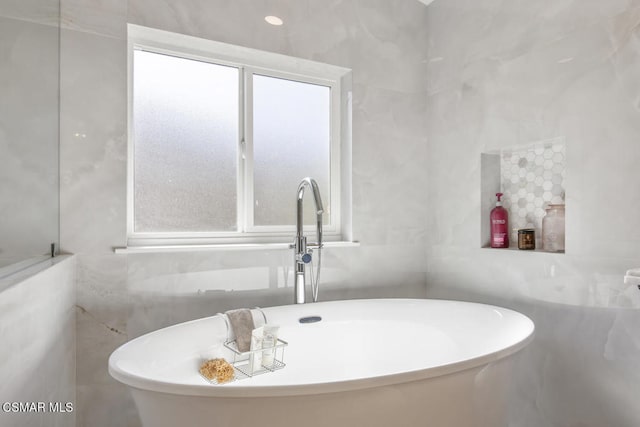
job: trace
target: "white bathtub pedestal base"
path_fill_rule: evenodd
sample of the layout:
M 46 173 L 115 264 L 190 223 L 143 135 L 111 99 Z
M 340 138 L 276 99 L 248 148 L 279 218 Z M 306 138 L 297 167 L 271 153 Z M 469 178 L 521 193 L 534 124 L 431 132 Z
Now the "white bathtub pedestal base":
M 249 426 L 272 427 L 352 427 L 356 426 L 383 427 L 505 427 L 505 398 L 511 364 L 510 357 L 487 365 L 447 375 L 405 383 L 344 392 L 286 397 L 230 398 L 174 395 L 132 388 L 132 392 L 144 426 L 149 427 L 228 427 Z

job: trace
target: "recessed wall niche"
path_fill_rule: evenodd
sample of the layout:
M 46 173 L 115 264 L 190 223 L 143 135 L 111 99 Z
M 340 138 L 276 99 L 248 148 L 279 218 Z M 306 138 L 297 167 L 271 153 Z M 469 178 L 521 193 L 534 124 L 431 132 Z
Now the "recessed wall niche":
M 565 196 L 566 146 L 564 138 L 555 138 L 481 154 L 481 247 L 490 248 L 490 213 L 496 203 L 496 193 L 502 192 L 503 207 L 509 212 L 510 244 L 509 248 L 518 250 L 518 229 L 534 228 L 536 239 L 536 251 L 542 251 L 542 221 L 549 205 L 564 204 Z

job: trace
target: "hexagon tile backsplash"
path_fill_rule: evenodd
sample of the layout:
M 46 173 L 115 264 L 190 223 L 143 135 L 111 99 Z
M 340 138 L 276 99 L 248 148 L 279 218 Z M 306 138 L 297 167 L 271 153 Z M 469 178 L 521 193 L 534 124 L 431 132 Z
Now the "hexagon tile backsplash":
M 564 139 L 556 139 L 535 143 L 523 148 L 502 151 L 500 159 L 501 177 L 501 186 L 504 194 L 503 205 L 509 212 L 509 219 L 512 230 L 510 238 L 511 242 L 517 242 L 517 229 L 524 228 L 534 228 L 536 232 L 536 246 L 540 248 L 541 234 L 541 223 L 545 213 L 545 209 L 548 204 L 555 204 L 564 203 L 565 193 L 564 185 L 565 173 L 565 161 L 566 153 Z

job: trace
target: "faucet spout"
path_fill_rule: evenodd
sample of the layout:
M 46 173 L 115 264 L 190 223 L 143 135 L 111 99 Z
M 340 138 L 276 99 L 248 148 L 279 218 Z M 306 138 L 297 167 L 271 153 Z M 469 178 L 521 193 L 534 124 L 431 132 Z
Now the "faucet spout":
M 296 238 L 303 236 L 303 201 L 305 189 L 307 186 L 311 189 L 316 210 L 317 220 L 316 229 L 318 246 L 321 244 L 322 236 L 322 215 L 324 211 L 319 189 L 316 181 L 312 178 L 306 177 L 301 182 L 298 187 L 297 194 L 297 207 Z
M 322 247 L 322 216 L 324 210 L 318 185 L 314 179 L 307 177 L 301 181 L 298 187 L 297 194 L 297 209 L 296 236 L 294 244 L 295 289 L 295 303 L 306 303 L 305 268 L 305 264 L 311 262 L 311 252 L 307 247 L 307 241 L 303 231 L 303 201 L 306 188 L 310 188 L 313 195 L 316 212 L 316 241 L 314 246 L 320 250 Z M 313 291 L 313 296 L 314 302 L 317 298 L 317 282 Z M 312 277 L 312 288 L 314 287 Z

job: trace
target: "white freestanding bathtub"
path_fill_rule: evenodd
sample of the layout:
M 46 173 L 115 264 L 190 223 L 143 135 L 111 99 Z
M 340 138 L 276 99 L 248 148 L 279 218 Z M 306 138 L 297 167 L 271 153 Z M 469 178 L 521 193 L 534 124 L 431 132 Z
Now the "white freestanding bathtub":
M 528 317 L 510 310 L 488 305 L 443 300 L 382 299 L 342 301 L 264 308 L 269 323 L 281 325 L 279 336 L 289 342 L 284 355 L 285 369 L 222 385 L 211 385 L 198 374 L 198 367 L 203 360 L 223 355 L 226 325 L 222 317 L 216 316 L 179 324 L 144 335 L 123 345 L 112 354 L 109 361 L 109 372 L 114 378 L 130 387 L 144 427 L 263 427 L 277 426 L 386 427 L 497 427 L 505 425 L 505 400 L 512 356 L 531 341 L 534 325 Z M 301 324 L 299 318 L 319 315 L 323 319 L 316 323 Z

